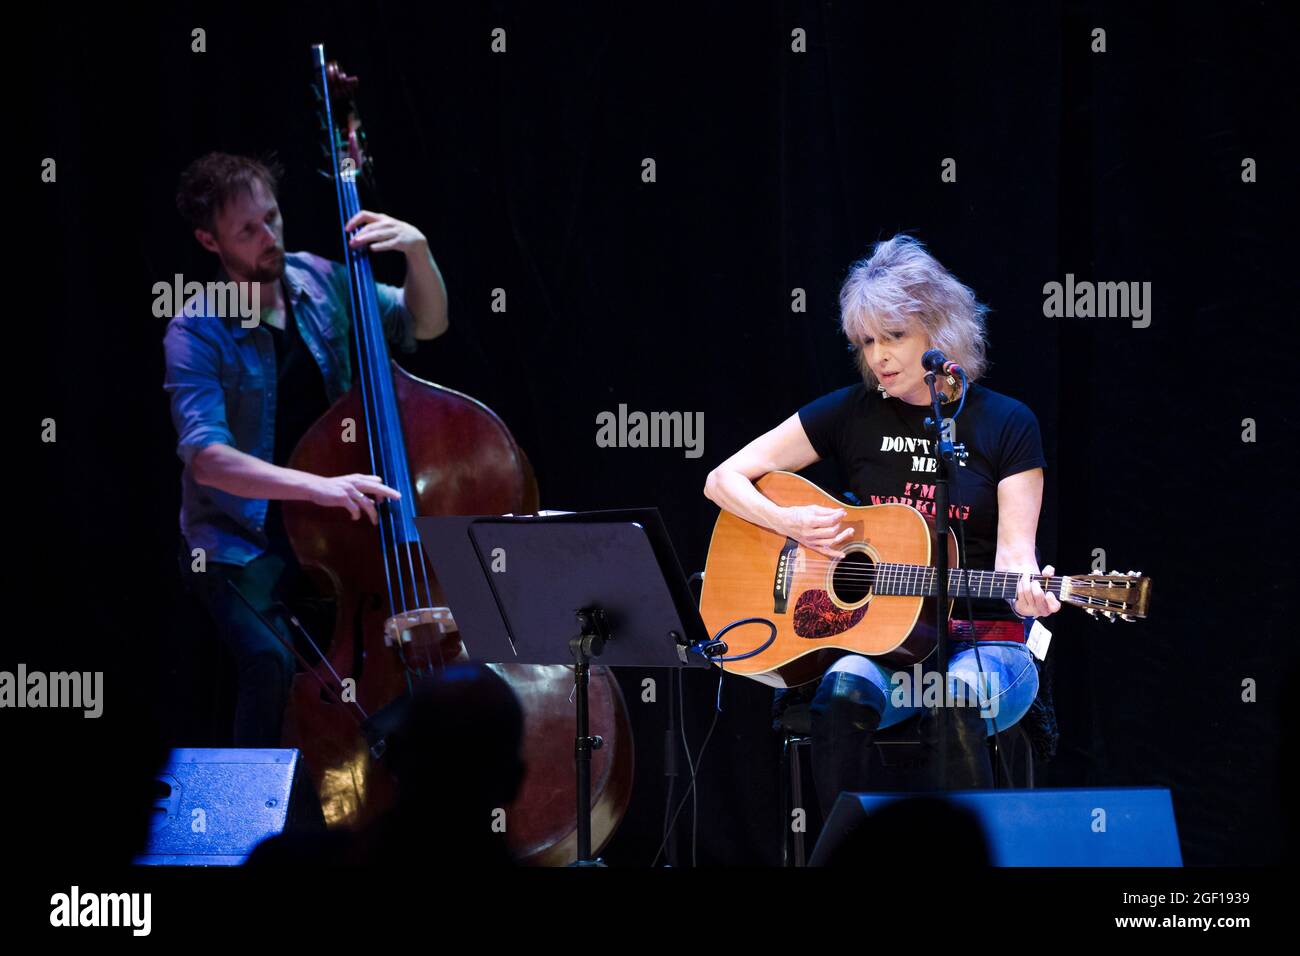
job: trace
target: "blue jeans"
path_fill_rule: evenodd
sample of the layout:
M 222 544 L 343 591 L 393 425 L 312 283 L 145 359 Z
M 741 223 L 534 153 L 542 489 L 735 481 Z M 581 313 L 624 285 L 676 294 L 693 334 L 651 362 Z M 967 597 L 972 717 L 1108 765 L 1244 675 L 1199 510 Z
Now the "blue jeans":
M 950 694 L 965 694 L 970 703 L 978 700 L 983 713 L 988 734 L 1004 731 L 1019 721 L 1029 709 L 1037 693 L 1039 681 L 1037 667 L 1027 645 L 1015 642 L 979 641 L 979 660 L 985 678 L 981 681 L 974 643 L 969 641 L 955 641 L 950 644 L 949 673 Z M 849 671 L 865 678 L 878 688 L 884 700 L 879 728 L 892 726 L 918 714 L 922 708 L 913 704 L 910 690 L 916 675 L 913 669 L 896 670 L 883 666 L 871 658 L 854 654 L 838 659 L 828 672 Z M 1025 622 L 1027 631 L 1032 622 Z

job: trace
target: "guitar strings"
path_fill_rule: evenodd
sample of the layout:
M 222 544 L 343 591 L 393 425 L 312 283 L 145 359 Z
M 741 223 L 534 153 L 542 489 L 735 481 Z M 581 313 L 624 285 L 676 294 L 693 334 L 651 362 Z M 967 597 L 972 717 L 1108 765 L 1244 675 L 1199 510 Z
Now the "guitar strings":
M 860 567 L 842 564 L 838 561 L 826 560 L 805 560 L 803 568 L 817 570 L 834 567 L 836 576 L 849 578 L 900 577 L 912 576 L 933 578 L 938 571 L 933 566 L 878 563 Z M 1073 577 L 1076 582 L 1092 586 L 1099 584 L 1091 579 L 1097 577 L 1111 579 L 1122 577 L 1122 581 L 1108 580 L 1107 587 L 1132 587 L 1137 578 L 1129 575 L 1053 575 L 1031 574 L 1032 580 L 1040 582 L 1058 582 Z M 995 580 L 1022 577 L 1027 572 L 956 568 L 951 568 L 950 575 L 982 576 L 993 575 Z
M 837 567 L 832 580 L 841 582 L 874 585 L 879 596 L 926 596 L 912 593 L 890 594 L 886 591 L 892 586 L 928 589 L 936 585 L 937 569 L 929 566 L 880 563 L 860 568 L 849 566 L 840 567 L 840 561 L 814 560 L 805 562 L 804 568 L 816 569 Z M 973 591 L 972 597 L 979 597 L 984 585 L 1003 587 L 1023 577 L 1022 573 L 1010 571 L 994 571 L 952 568 L 949 572 L 953 598 Z M 1088 590 L 1110 590 L 1121 587 L 1129 590 L 1135 586 L 1129 575 L 1100 575 L 1105 578 L 1124 577 L 1124 581 L 1095 581 L 1086 576 L 1075 576 L 1071 594 L 1088 607 L 1128 609 L 1130 605 L 1126 601 L 1087 594 Z M 1046 592 L 1059 596 L 1068 575 L 1031 575 L 1031 580 L 1041 584 Z M 986 574 L 994 576 L 992 582 L 982 579 Z
M 858 580 L 888 580 L 901 581 L 911 579 L 935 579 L 938 575 L 933 567 L 917 565 L 897 565 L 890 567 L 878 565 L 867 568 L 856 568 L 849 566 L 837 566 L 835 562 L 806 562 L 803 567 L 809 570 L 817 571 L 827 568 L 836 568 L 834 575 L 837 579 Z M 950 569 L 950 577 L 964 576 L 968 581 L 979 575 L 979 583 L 989 583 L 985 575 L 994 575 L 993 583 L 1008 583 L 1023 577 L 1025 573 L 1006 571 L 990 571 L 959 569 Z M 1032 581 L 1057 585 L 1068 579 L 1069 575 L 1056 575 L 1048 576 L 1036 574 L 1031 576 Z
M 933 575 L 937 569 L 930 565 L 917 565 L 888 562 L 875 562 L 861 566 L 843 563 L 844 559 L 804 559 L 803 567 L 813 569 L 837 567 L 839 573 L 850 574 L 857 573 L 876 574 L 876 568 L 887 574 L 907 574 L 917 570 Z M 951 568 L 950 573 L 960 573 L 972 575 L 1009 575 L 1022 576 L 1025 572 L 1002 570 Z M 1086 581 L 1093 577 L 1122 578 L 1132 581 L 1137 580 L 1134 576 L 1122 574 L 1073 575 L 1076 580 Z M 1063 580 L 1070 575 L 1056 575 L 1048 576 L 1036 573 L 1031 576 L 1036 580 Z

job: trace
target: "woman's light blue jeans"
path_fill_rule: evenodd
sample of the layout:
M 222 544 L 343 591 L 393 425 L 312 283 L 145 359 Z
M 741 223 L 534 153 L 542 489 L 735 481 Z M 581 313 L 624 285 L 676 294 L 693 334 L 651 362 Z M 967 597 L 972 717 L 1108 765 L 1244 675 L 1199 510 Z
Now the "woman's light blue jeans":
M 1030 708 L 1038 689 L 1038 670 L 1027 645 L 1015 642 L 979 641 L 979 660 L 977 664 L 975 645 L 969 641 L 954 641 L 950 643 L 949 674 L 949 693 L 973 704 L 978 699 L 988 734 L 1005 731 L 1019 721 Z M 865 678 L 878 688 L 885 699 L 879 728 L 892 726 L 919 713 L 922 688 L 917 686 L 918 672 L 914 669 L 897 670 L 883 666 L 872 658 L 851 654 L 837 660 L 827 672 L 849 671 Z M 1026 621 L 1026 634 L 1033 622 Z

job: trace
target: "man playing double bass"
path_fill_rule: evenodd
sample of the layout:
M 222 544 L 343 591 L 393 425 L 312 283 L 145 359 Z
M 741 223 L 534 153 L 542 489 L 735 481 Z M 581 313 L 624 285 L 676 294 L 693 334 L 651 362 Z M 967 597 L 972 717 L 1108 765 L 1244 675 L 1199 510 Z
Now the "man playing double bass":
M 350 346 L 349 275 L 346 266 L 304 252 L 286 253 L 276 191 L 278 170 L 250 158 L 214 152 L 193 162 L 181 176 L 176 201 L 200 245 L 220 259 L 219 280 L 260 284 L 260 319 L 247 328 L 239 317 L 219 317 L 213 303 L 192 300 L 168 324 L 164 340 L 165 382 L 183 464 L 180 567 L 190 590 L 212 615 L 219 638 L 233 657 L 237 672 L 233 746 L 277 747 L 296 663 L 293 653 L 253 615 L 225 583 L 232 582 L 287 638 L 292 636 L 276 606 L 304 588 L 304 579 L 285 533 L 279 501 L 296 499 L 349 510 L 353 519 L 377 520 L 376 501 L 400 496 L 373 474 L 315 475 L 286 467 L 289 456 L 306 430 L 351 386 L 355 358 Z M 405 253 L 407 268 L 403 288 L 376 283 L 383 328 L 390 344 L 411 353 L 419 340 L 435 339 L 448 328 L 446 289 L 423 234 L 411 224 L 363 210 L 346 224 L 352 247 Z

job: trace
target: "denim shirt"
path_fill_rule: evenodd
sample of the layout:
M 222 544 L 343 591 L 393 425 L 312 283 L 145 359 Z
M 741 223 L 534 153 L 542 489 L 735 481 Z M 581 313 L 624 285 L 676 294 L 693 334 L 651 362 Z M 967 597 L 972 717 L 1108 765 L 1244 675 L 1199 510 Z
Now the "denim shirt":
M 272 333 L 261 324 L 246 329 L 238 316 L 220 319 L 202 294 L 170 320 L 164 338 L 166 368 L 163 388 L 169 393 L 172 419 L 178 435 L 177 453 L 183 463 L 180 526 L 188 548 L 203 548 L 207 560 L 243 566 L 266 551 L 268 542 L 264 529 L 268 500 L 239 497 L 194 481 L 192 462 L 198 451 L 218 442 L 270 462 L 273 457 L 277 391 L 277 363 Z M 352 378 L 349 344 L 349 275 L 346 266 L 306 252 L 285 253 L 284 283 L 302 339 L 320 367 L 328 400 L 333 403 L 349 390 Z M 407 352 L 415 351 L 413 321 L 399 287 L 375 283 L 382 322 L 388 342 Z M 223 269 L 217 281 L 229 281 Z

